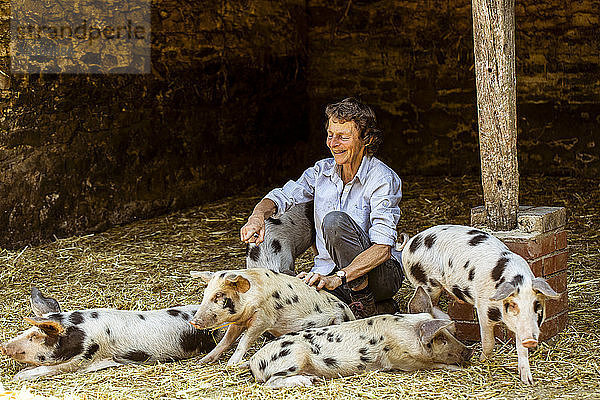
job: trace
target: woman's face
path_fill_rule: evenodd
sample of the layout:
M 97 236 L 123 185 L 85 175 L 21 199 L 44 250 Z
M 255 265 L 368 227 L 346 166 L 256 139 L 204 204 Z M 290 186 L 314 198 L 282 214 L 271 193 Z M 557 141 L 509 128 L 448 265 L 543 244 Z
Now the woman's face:
M 360 137 L 357 127 L 353 121 L 341 122 L 334 119 L 329 119 L 326 143 L 330 150 L 335 160 L 336 164 L 344 166 L 348 166 L 353 173 L 357 172 L 365 152 L 365 143 Z

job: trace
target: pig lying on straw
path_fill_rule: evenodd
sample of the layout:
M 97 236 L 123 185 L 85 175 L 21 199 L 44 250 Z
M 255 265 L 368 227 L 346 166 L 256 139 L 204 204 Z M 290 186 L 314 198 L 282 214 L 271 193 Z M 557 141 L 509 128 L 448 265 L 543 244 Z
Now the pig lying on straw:
M 196 329 L 189 322 L 198 309 L 198 305 L 192 305 L 152 311 L 125 311 L 109 309 L 91 309 L 68 312 L 61 312 L 58 301 L 43 296 L 38 289 L 33 287 L 30 302 L 35 315 L 24 319 L 33 326 L 7 342 L 0 345 L 0 352 L 16 360 L 34 366 L 18 372 L 13 379 L 24 380 L 70 372 L 88 372 L 125 364 L 175 360 L 189 358 L 201 353 L 206 353 L 215 347 L 215 341 L 210 332 Z
M 448 319 L 434 319 L 434 310 L 429 297 L 423 289 L 419 288 L 409 303 L 409 310 L 415 314 L 380 315 L 327 327 L 315 328 L 289 333 L 266 345 L 250 358 L 249 365 L 256 382 L 265 382 L 267 386 L 276 387 L 311 385 L 321 377 L 328 378 L 351 375 L 374 370 L 390 371 L 395 370 L 409 371 L 433 368 L 458 369 L 457 364 L 467 363 L 473 351 L 452 336 L 453 322 Z M 436 311 L 437 316 L 444 315 Z

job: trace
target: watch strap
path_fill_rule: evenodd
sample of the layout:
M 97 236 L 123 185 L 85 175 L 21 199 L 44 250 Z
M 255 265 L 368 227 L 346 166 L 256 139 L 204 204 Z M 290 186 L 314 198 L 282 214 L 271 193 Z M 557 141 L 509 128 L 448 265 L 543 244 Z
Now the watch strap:
M 345 285 L 347 282 L 346 274 L 345 271 L 341 270 L 338 270 L 336 273 L 337 276 L 340 277 L 341 281 L 342 281 L 342 285 Z

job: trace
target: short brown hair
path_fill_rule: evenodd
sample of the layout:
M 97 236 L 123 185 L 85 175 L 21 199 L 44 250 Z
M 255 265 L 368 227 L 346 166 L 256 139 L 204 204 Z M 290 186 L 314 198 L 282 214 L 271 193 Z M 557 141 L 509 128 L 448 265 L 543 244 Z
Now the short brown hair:
M 360 137 L 367 142 L 371 141 L 366 148 L 367 154 L 371 156 L 376 153 L 383 140 L 384 133 L 377 127 L 376 117 L 372 109 L 367 105 L 355 98 L 350 97 L 344 99 L 339 102 L 330 104 L 326 106 L 325 113 L 327 117 L 327 121 L 325 125 L 326 131 L 328 127 L 329 119 L 333 118 L 341 122 L 353 121 L 358 129 Z

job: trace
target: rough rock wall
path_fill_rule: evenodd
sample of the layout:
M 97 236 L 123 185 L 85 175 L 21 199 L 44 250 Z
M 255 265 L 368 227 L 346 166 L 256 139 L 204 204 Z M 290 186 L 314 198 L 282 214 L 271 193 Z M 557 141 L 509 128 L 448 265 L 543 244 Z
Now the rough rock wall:
M 297 176 L 305 165 L 326 154 L 322 129 L 324 104 L 347 95 L 359 95 L 374 107 L 387 136 L 381 156 L 403 176 L 407 174 L 479 174 L 470 2 L 466 0 L 431 1 L 355 0 L 207 0 L 200 3 L 177 0 L 157 0 L 152 5 L 152 74 L 144 76 L 124 75 L 14 75 L 8 80 L 1 73 L 0 89 L 0 246 L 14 247 L 62 236 L 93 231 L 227 195 L 254 184 L 267 185 Z M 600 173 L 600 70 L 599 3 L 589 0 L 570 2 L 524 0 L 516 7 L 519 150 L 521 171 L 596 176 Z M 0 70 L 8 72 L 9 1 L 0 0 Z
M 231 194 L 248 186 L 298 172 L 295 165 L 305 163 L 302 150 L 285 158 L 278 157 L 278 150 L 282 145 L 300 148 L 307 135 L 305 59 L 306 33 L 305 7 L 303 1 L 287 0 L 283 2 L 207 0 L 200 3 L 175 0 L 155 2 L 152 11 L 152 75 L 12 75 L 10 91 L 2 91 L 0 133 L 0 247 L 14 247 L 62 236 L 93 231 Z M 3 17 L 0 35 L 3 46 L 9 38 L 8 18 Z M 8 52 L 3 48 L 0 70 L 8 71 Z M 5 17 L 10 4 L 4 0 L 1 6 Z
M 311 128 L 317 143 L 321 131 L 320 106 L 332 99 L 356 94 L 375 107 L 378 118 L 387 135 L 381 155 L 401 174 L 452 174 L 479 173 L 477 117 L 474 73 L 471 4 L 469 0 L 389 1 L 310 0 L 308 4 L 309 36 L 308 88 L 311 101 Z M 600 170 L 600 4 L 593 0 L 540 2 L 533 0 L 516 3 L 516 32 L 519 158 L 521 172 L 597 176 Z

